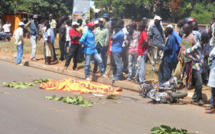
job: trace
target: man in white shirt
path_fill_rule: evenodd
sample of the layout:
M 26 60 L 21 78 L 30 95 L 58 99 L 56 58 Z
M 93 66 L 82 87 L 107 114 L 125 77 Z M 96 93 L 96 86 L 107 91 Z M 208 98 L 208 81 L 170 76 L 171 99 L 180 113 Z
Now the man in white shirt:
M 22 65 L 21 62 L 23 55 L 23 45 L 24 43 L 23 30 L 25 24 L 23 22 L 19 22 L 19 28 L 15 31 L 13 36 L 15 39 L 15 43 L 13 43 L 17 46 L 17 50 L 16 63 L 18 65 Z
M 10 25 L 8 20 L 6 23 L 6 24 L 3 25 L 3 31 L 6 33 L 10 33 L 10 31 L 11 23 Z

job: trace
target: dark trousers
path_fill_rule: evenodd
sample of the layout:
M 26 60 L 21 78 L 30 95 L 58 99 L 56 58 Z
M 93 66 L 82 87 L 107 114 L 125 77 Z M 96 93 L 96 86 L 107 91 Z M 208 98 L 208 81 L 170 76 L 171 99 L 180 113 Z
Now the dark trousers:
M 83 47 L 80 46 L 78 52 L 78 56 L 77 60 L 81 62 L 82 60 L 83 62 L 84 58 Z
M 69 53 L 66 59 L 65 66 L 66 67 L 68 67 L 70 63 L 72 56 L 73 58 L 73 70 L 76 69 L 77 65 L 77 58 L 78 54 L 79 44 L 71 44 L 69 51 Z
M 169 80 L 171 77 L 172 70 L 172 66 L 171 63 L 165 62 L 167 61 L 162 61 L 159 68 L 159 84 L 162 84 Z
M 203 84 L 201 72 L 196 70 L 193 70 L 195 80 L 196 84 L 194 93 L 193 98 L 192 96 L 193 101 L 197 101 L 202 100 L 202 84 Z
M 123 47 L 122 48 L 122 54 L 121 52 L 123 66 L 122 68 L 122 72 L 126 73 L 127 75 L 128 71 L 128 57 L 126 52 L 127 50 L 127 46 Z
M 44 56 L 45 62 L 47 62 L 46 51 L 46 46 L 45 48 L 46 43 L 44 41 Z
M 54 44 L 52 45 L 53 49 L 53 56 L 54 60 L 57 60 L 55 49 Z
M 64 59 L 64 52 L 65 54 L 64 50 L 65 44 L 65 40 L 59 40 L 59 45 L 61 54 L 60 55 L 60 59 L 59 60 L 63 61 Z
M 102 47 L 99 42 L 96 47 L 96 48 L 98 52 L 98 54 L 101 54 L 102 61 L 105 69 L 106 69 L 107 57 L 106 55 L 107 51 L 106 47 Z M 94 73 L 98 72 L 97 71 L 98 63 L 95 59 L 93 72 Z

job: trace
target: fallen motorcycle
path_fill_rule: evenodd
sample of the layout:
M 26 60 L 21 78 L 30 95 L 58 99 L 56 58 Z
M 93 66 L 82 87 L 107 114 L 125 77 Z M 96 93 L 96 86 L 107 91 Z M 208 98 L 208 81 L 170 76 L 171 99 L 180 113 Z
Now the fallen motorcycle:
M 140 86 L 140 90 L 139 91 L 140 95 L 144 97 L 145 98 L 147 97 L 152 99 L 154 102 L 158 102 L 167 103 L 169 101 L 171 103 L 177 102 L 178 99 L 186 97 L 189 94 L 185 91 L 179 90 L 175 88 L 176 84 L 181 84 L 182 82 L 177 81 L 177 79 L 175 76 L 168 81 L 163 84 L 158 86 L 153 86 L 155 85 L 143 83 L 142 86 L 139 82 L 138 85 Z

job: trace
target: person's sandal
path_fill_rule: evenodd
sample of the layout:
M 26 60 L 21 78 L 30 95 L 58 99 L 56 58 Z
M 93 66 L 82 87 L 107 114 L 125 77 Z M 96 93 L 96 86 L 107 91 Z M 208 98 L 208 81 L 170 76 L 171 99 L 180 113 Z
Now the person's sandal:
M 212 110 L 214 108 L 210 106 L 209 106 L 204 109 L 206 110 Z
M 209 110 L 206 110 L 205 113 L 210 114 L 214 114 L 215 112 L 215 110 L 213 109 Z

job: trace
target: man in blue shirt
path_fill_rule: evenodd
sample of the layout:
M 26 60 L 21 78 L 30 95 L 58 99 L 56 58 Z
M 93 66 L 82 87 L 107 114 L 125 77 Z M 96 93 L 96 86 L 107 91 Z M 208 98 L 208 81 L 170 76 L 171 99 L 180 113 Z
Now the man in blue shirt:
M 105 68 L 104 67 L 102 60 L 97 51 L 95 47 L 95 36 L 92 31 L 94 30 L 94 23 L 90 22 L 88 24 L 88 29 L 83 35 L 80 40 L 80 43 L 84 45 L 84 48 L 83 53 L 85 53 L 85 76 L 86 80 L 91 80 L 90 77 L 90 61 L 92 58 L 93 57 L 97 62 L 99 66 L 100 70 L 101 76 L 103 76 Z
M 124 34 L 122 30 L 122 26 L 120 22 L 119 21 L 116 25 L 115 32 L 117 33 L 111 38 L 112 42 L 111 48 L 112 58 L 112 63 L 113 73 L 113 77 L 111 78 L 113 81 L 118 80 L 122 79 L 121 78 L 122 69 L 121 54 L 122 50 L 122 46 L 124 39 Z
M 159 49 L 160 49 L 164 51 L 164 55 L 162 59 L 162 61 L 160 65 L 159 72 L 160 76 L 159 74 L 159 84 L 162 84 L 169 80 L 171 78 L 172 68 L 172 64 L 176 64 L 177 60 L 176 51 L 176 45 L 175 47 L 176 41 L 174 35 L 172 34 L 173 30 L 172 28 L 168 27 L 167 27 L 165 31 L 166 37 L 167 37 L 167 41 L 165 46 L 160 45 L 159 47 L 158 45 Z

